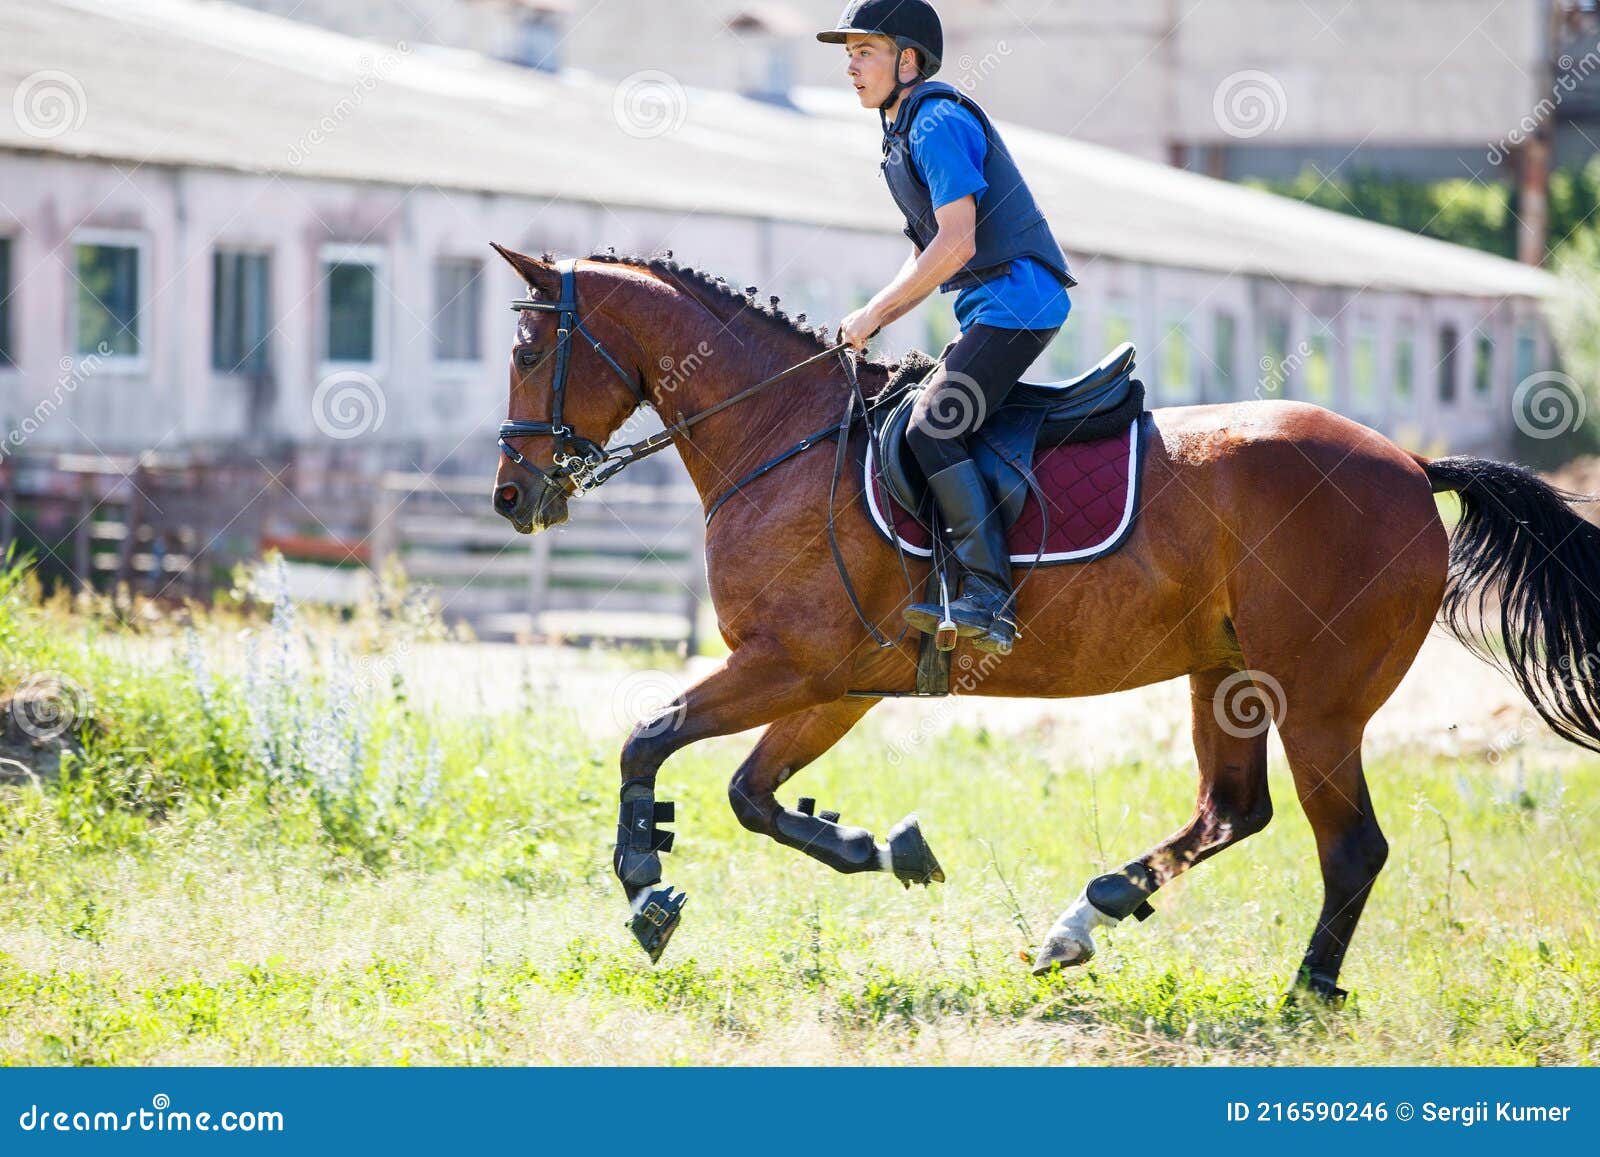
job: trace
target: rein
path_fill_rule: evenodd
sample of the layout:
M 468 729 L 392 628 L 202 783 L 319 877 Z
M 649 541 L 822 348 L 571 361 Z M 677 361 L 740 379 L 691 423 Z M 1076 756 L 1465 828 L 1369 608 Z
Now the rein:
M 872 407 L 863 395 L 848 344 L 840 342 L 688 417 L 683 417 L 645 439 L 610 448 L 577 434 L 563 419 L 573 333 L 581 334 L 627 387 L 641 407 L 652 404 L 642 388 L 584 326 L 578 311 L 574 257 L 557 263 L 561 290 L 555 303 L 528 298 L 513 300 L 512 310 L 557 313 L 558 326 L 550 421 L 504 420 L 498 430 L 498 447 L 510 461 L 540 477 L 546 488 L 563 492 L 562 479 L 573 481 L 575 497 L 594 489 L 629 465 L 671 446 L 674 434 L 686 434 L 692 426 L 748 398 L 797 371 L 824 358 L 838 354 L 852 388 L 841 420 L 819 429 L 741 477 L 706 509 L 706 525 L 725 502 L 750 482 L 829 437 L 838 439 L 835 469 L 830 483 L 827 522 L 829 544 L 843 585 L 855 613 L 880 648 L 894 646 L 905 637 L 906 628 L 894 639 L 889 639 L 865 616 L 837 541 L 834 512 L 837 487 L 845 462 L 848 436 L 859 401 L 864 418 Z M 554 475 L 528 461 L 508 439 L 548 436 L 555 442 Z M 910 591 L 912 586 L 903 551 L 896 540 L 896 551 Z

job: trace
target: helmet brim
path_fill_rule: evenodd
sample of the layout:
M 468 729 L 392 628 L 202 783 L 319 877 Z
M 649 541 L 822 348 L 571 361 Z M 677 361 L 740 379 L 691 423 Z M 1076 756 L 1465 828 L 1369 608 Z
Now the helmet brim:
M 820 42 L 827 43 L 844 44 L 848 35 L 854 34 L 859 35 L 883 35 L 876 30 L 856 28 L 839 28 L 818 33 L 816 39 Z

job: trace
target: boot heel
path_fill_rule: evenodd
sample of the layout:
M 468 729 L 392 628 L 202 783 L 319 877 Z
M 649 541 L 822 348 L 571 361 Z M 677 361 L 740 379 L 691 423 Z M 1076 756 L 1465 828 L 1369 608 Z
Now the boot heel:
M 988 631 L 975 636 L 972 640 L 973 647 L 986 653 L 1006 656 L 1012 652 L 1017 632 L 1013 625 L 1002 619 L 996 617 Z

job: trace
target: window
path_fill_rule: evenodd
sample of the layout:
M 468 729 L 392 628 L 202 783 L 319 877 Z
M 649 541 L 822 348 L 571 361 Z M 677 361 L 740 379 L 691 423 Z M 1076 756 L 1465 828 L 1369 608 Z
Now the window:
M 379 349 L 377 290 L 378 257 L 375 251 L 351 247 L 331 247 L 324 251 L 323 263 L 325 320 L 324 360 L 328 362 L 374 363 Z
M 1455 324 L 1446 323 L 1439 329 L 1438 396 L 1441 402 L 1448 404 L 1453 403 L 1456 397 L 1457 351 L 1459 344 L 1459 335 Z
M 535 4 L 526 4 L 532 10 L 524 13 L 518 25 L 510 58 L 514 63 L 543 71 L 555 72 L 560 70 L 559 50 L 563 39 L 560 12 L 553 9 L 541 9 Z
M 1266 317 L 1262 326 L 1262 342 L 1260 392 L 1267 397 L 1282 397 L 1287 395 L 1290 369 L 1288 360 L 1289 324 L 1287 317 L 1280 315 Z
M 10 237 L 0 237 L 0 366 L 11 366 L 15 364 L 15 354 L 13 342 L 11 319 L 11 299 L 15 289 L 12 283 L 13 243 Z
M 956 321 L 951 307 L 943 301 L 936 298 L 926 306 L 928 351 L 936 359 L 948 343 L 955 339 L 957 335 Z
M 1530 323 L 1524 323 L 1517 329 L 1514 351 L 1514 364 L 1515 386 L 1526 380 L 1534 373 L 1537 356 L 1537 339 Z
M 736 54 L 742 62 L 740 92 L 758 99 L 777 99 L 787 94 L 791 86 L 794 70 L 792 37 L 779 20 L 770 19 L 758 10 L 748 10 L 739 13 L 727 22 L 726 29 L 736 35 Z
M 270 332 L 272 327 L 270 303 L 270 258 L 264 253 L 217 250 L 213 258 L 212 365 L 218 371 L 251 375 L 264 375 L 269 368 Z
M 1415 340 L 1409 331 L 1396 334 L 1394 350 L 1394 393 L 1397 403 L 1402 407 L 1409 408 L 1415 395 Z
M 1108 352 L 1121 344 L 1132 341 L 1134 329 L 1131 309 L 1125 301 L 1114 300 L 1107 303 L 1104 324 L 1104 343 Z
M 1304 379 L 1304 396 L 1306 400 L 1325 407 L 1334 405 L 1334 390 L 1332 358 L 1330 354 L 1330 339 L 1325 331 L 1310 335 L 1305 346 Z
M 1374 414 L 1378 409 L 1378 382 L 1377 341 L 1374 328 L 1371 323 L 1362 321 L 1356 325 L 1350 348 L 1350 389 L 1352 410 L 1357 414 L 1365 416 Z
M 481 356 L 480 331 L 482 308 L 481 262 L 471 259 L 442 259 L 435 264 L 435 312 L 433 326 L 435 337 L 435 356 L 440 362 L 477 362 Z
M 1475 347 L 1473 386 L 1474 397 L 1479 400 L 1487 400 L 1492 392 L 1493 381 L 1494 347 L 1493 339 L 1490 335 L 1479 332 L 1476 337 Z
M 1087 368 L 1082 361 L 1079 338 L 1079 327 L 1070 323 L 1061 328 L 1053 340 L 1048 352 L 1048 375 L 1051 380 L 1065 380 L 1078 376 Z
M 1195 384 L 1193 376 L 1193 357 L 1187 323 L 1181 317 L 1172 319 L 1166 327 L 1160 352 L 1160 372 L 1159 383 L 1164 401 L 1191 401 L 1195 395 Z
M 74 246 L 75 288 L 73 334 L 76 355 L 98 354 L 136 362 L 143 354 L 140 313 L 143 256 L 139 243 L 126 236 L 85 232 L 76 236 Z
M 1213 361 L 1212 372 L 1214 387 L 1212 400 L 1231 400 L 1237 395 L 1237 320 L 1231 312 L 1217 312 L 1214 317 L 1213 338 Z

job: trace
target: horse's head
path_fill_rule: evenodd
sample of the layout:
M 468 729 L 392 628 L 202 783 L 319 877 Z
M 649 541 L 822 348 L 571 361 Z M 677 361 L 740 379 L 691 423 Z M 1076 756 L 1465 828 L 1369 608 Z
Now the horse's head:
M 595 308 L 580 313 L 571 263 L 552 264 L 494 245 L 497 252 L 520 274 L 530 289 L 530 296 L 513 304 L 518 312 L 516 340 L 511 353 L 508 413 L 499 438 L 502 451 L 493 497 L 494 508 L 521 533 L 533 533 L 567 520 L 569 495 L 585 487 L 601 458 L 606 440 L 645 399 L 641 366 L 633 364 L 641 352 L 629 335 Z

